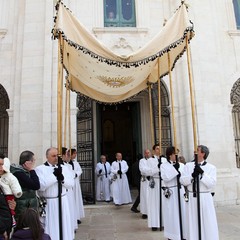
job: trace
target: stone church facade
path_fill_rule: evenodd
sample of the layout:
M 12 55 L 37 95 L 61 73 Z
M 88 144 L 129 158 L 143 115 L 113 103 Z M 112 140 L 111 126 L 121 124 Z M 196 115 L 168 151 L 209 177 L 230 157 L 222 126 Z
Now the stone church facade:
M 48 147 L 57 145 L 57 60 L 58 56 L 57 41 L 52 40 L 51 32 L 53 25 L 53 17 L 55 13 L 54 5 L 56 1 L 50 0 L 0 0 L 0 143 L 0 151 L 6 153 L 12 162 L 17 162 L 20 152 L 27 149 L 36 153 L 37 164 L 41 164 L 45 159 L 45 152 Z M 210 149 L 209 161 L 217 167 L 218 180 L 215 197 L 216 205 L 237 204 L 240 199 L 240 166 L 239 162 L 240 146 L 240 39 L 240 0 L 208 0 L 198 1 L 188 0 L 189 10 L 189 15 L 194 24 L 195 36 L 191 42 L 191 67 L 193 75 L 197 119 L 198 144 L 207 145 Z M 101 153 L 108 153 L 111 158 L 117 149 L 124 151 L 124 157 L 134 161 L 138 153 L 142 153 L 143 149 L 152 147 L 150 127 L 149 97 L 147 91 L 121 105 L 105 105 L 77 97 L 77 93 L 71 93 L 71 124 L 72 146 L 78 149 L 78 159 L 83 167 L 84 171 L 82 184 L 86 182 L 86 191 L 94 192 L 94 167 Z M 64 2 L 88 30 L 113 51 L 122 55 L 126 55 L 137 50 L 142 47 L 156 34 L 160 31 L 166 21 L 171 17 L 182 1 L 146 0 L 128 0 L 122 1 L 92 0 L 85 1 L 79 0 L 65 0 Z M 180 152 L 189 162 L 193 156 L 193 138 L 186 53 L 182 58 L 178 61 L 172 73 L 175 102 L 174 108 L 177 128 L 177 141 Z M 169 82 L 168 75 L 162 79 L 162 95 L 163 149 L 173 142 L 173 131 L 171 123 L 171 108 Z M 112 8 L 115 16 L 125 9 L 121 4 L 131 5 L 130 17 L 120 18 L 116 21 L 108 19 L 109 4 L 113 2 L 117 3 Z M 153 90 L 153 103 L 157 100 Z M 157 130 L 154 138 L 157 140 Z M 152 120 L 156 122 L 154 115 Z

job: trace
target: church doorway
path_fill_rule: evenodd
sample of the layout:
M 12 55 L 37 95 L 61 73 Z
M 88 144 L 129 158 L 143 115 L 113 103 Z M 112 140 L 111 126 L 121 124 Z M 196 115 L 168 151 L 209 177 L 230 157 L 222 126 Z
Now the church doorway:
M 132 174 L 131 165 L 135 162 L 137 158 L 139 153 L 142 153 L 141 133 L 140 110 L 140 102 L 127 102 L 127 103 L 108 105 L 98 104 L 99 122 L 98 121 L 99 129 L 99 149 L 100 151 L 98 155 L 105 154 L 109 162 L 111 163 L 116 160 L 115 155 L 118 151 L 122 153 L 123 159 L 127 161 L 129 168 L 127 173 L 130 185 L 131 185 L 132 181 Z

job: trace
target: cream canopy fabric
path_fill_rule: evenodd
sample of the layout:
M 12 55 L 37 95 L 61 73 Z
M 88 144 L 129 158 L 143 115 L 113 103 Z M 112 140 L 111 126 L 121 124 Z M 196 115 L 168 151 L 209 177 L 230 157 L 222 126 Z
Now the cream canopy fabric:
M 137 51 L 127 56 L 121 56 L 114 53 L 100 42 L 78 21 L 67 7 L 60 1 L 57 5 L 57 13 L 55 19 L 55 25 L 53 31 L 53 37 L 60 39 L 62 35 L 61 48 L 62 63 L 68 74 L 71 90 L 75 91 L 101 102 L 108 103 L 115 103 L 123 101 L 137 94 L 147 88 L 149 82 L 154 83 L 161 77 L 168 74 L 168 52 L 170 55 L 170 64 L 172 69 L 177 61 L 182 55 L 186 48 L 186 37 L 190 41 L 194 35 L 193 29 L 193 25 L 188 18 L 186 6 L 183 2 L 175 13 L 157 35 L 143 47 Z M 158 77 L 158 64 L 160 72 Z

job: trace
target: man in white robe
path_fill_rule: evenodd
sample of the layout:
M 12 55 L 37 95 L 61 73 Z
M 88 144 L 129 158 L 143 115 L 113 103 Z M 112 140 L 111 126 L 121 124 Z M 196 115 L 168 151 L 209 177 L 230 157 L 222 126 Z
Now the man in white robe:
M 111 167 L 109 163 L 109 162 L 106 161 L 106 157 L 105 155 L 101 155 L 100 157 L 101 161 L 97 163 L 95 170 L 95 172 L 97 175 L 97 184 L 96 197 L 97 201 L 104 201 L 109 202 L 110 200 L 110 177 Z
M 144 158 L 140 159 L 139 164 L 139 169 L 141 173 L 140 192 L 140 211 L 142 214 L 142 218 L 145 219 L 147 218 L 147 214 L 148 210 L 147 211 L 148 201 L 148 194 L 149 182 L 147 178 L 149 172 L 148 159 L 152 158 L 151 157 L 151 153 L 149 149 L 146 149 L 144 152 Z
M 120 153 L 116 153 L 116 158 L 117 160 L 112 163 L 111 168 L 111 173 L 114 179 L 114 181 L 112 183 L 112 190 L 113 202 L 117 205 L 127 204 L 132 202 L 132 200 L 129 187 L 128 179 L 126 173 L 127 172 L 129 167 L 128 166 L 126 161 L 124 160 L 122 160 L 122 154 Z
M 76 202 L 74 194 L 74 185 L 72 188 L 68 189 L 67 194 L 68 201 L 69 203 L 69 207 L 71 218 L 72 229 L 73 233 L 78 229 L 77 219 L 76 210 L 75 211 L 76 206 Z M 62 159 L 64 164 L 69 170 L 69 175 L 70 173 L 73 179 L 75 178 L 75 173 L 73 169 L 73 164 L 71 160 L 70 159 L 69 153 L 67 150 L 67 148 L 63 147 L 62 150 Z
M 56 165 L 58 161 L 58 150 L 55 148 L 50 148 L 46 151 L 46 155 L 47 161 L 42 165 L 38 166 L 35 170 L 39 178 L 40 184 L 40 188 L 38 191 L 38 196 L 46 198 L 47 204 L 45 209 L 46 213 L 46 217 L 42 219 L 44 227 L 46 233 L 50 235 L 51 239 L 59 239 L 59 215 L 58 192 L 58 179 L 62 181 L 62 192 L 61 196 L 62 200 L 62 226 L 63 240 L 70 240 L 74 239 L 74 237 L 71 226 L 71 218 L 69 210 L 69 206 L 67 196 L 67 190 L 73 187 L 74 181 L 67 167 L 63 165 L 61 166 L 62 171 L 57 170 Z
M 163 227 L 161 226 L 160 225 L 160 216 L 162 221 L 162 225 L 164 221 L 163 216 L 163 212 L 164 206 L 160 211 L 160 191 L 162 192 L 162 190 L 160 190 L 160 184 L 159 178 L 160 172 L 160 165 L 168 160 L 160 155 L 160 148 L 158 144 L 153 145 L 154 155 L 152 158 L 148 159 L 148 165 L 149 169 L 146 173 L 149 179 L 148 196 L 148 227 L 153 229 L 151 230 L 156 232 L 158 228 Z M 162 199 L 163 197 L 163 192 L 162 194 Z
M 164 187 L 164 195 L 163 199 L 164 213 L 163 211 L 164 217 L 164 235 L 167 239 L 176 240 L 181 240 L 180 223 L 179 210 L 178 187 L 178 179 L 184 167 L 185 166 L 181 163 L 176 162 L 175 148 L 173 146 L 167 148 L 166 151 L 167 162 L 163 163 L 160 168 L 161 170 L 161 176 L 163 181 Z M 183 239 L 186 239 L 186 235 L 185 226 L 186 228 L 185 219 L 185 210 L 184 189 L 183 185 L 180 189 L 180 198 L 181 206 L 180 204 L 181 212 L 181 221 L 182 233 Z
M 219 240 L 218 227 L 214 205 L 213 198 L 211 194 L 212 189 L 216 186 L 216 167 L 206 161 L 209 154 L 209 151 L 207 147 L 203 145 L 199 145 L 197 151 L 198 163 L 195 167 L 195 162 L 190 162 L 185 165 L 184 169 L 180 178 L 181 183 L 186 186 L 189 192 L 189 200 L 186 204 L 186 217 L 187 235 L 187 239 L 198 239 L 198 212 L 197 197 L 193 197 L 193 178 L 199 178 L 200 197 L 201 237 L 202 240 Z
M 81 223 L 81 219 L 85 217 L 85 213 L 83 203 L 82 193 L 81 188 L 80 181 L 80 177 L 83 171 L 79 163 L 76 158 L 77 158 L 77 152 L 75 148 L 71 149 L 71 160 L 73 163 L 74 170 L 75 174 L 74 183 L 74 193 L 76 204 L 75 208 L 77 219 L 77 223 L 79 224 Z

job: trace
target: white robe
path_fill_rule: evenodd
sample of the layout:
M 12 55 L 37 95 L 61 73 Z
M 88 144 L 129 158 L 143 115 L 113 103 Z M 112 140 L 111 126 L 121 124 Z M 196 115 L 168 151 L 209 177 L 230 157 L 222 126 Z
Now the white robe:
M 147 172 L 149 169 L 147 162 L 148 160 L 146 158 L 142 158 L 139 162 L 139 169 L 141 173 L 142 176 L 140 184 L 140 212 L 143 214 L 147 215 L 148 209 L 147 211 L 148 201 L 148 194 L 149 182 L 146 177 L 147 176 Z
M 69 204 L 69 208 L 71 217 L 71 222 L 72 228 L 73 234 L 75 230 L 78 229 L 77 219 L 76 212 L 75 207 L 76 209 L 76 201 L 75 199 L 73 187 L 68 189 L 67 196 Z M 64 163 L 64 164 L 67 168 L 68 166 L 69 172 L 70 175 L 71 173 L 73 180 L 75 176 L 75 173 L 73 169 L 72 170 L 72 165 L 68 163 Z
M 40 165 L 35 170 L 39 178 L 40 184 L 40 188 L 38 191 L 38 195 L 46 198 L 47 204 L 45 209 L 46 213 L 46 217 L 42 219 L 44 227 L 46 233 L 50 235 L 51 239 L 59 239 L 59 221 L 58 188 L 58 183 L 56 177 L 53 173 L 54 167 L 50 166 Z M 70 240 L 75 238 L 72 231 L 71 222 L 71 218 L 69 210 L 69 205 L 67 195 L 67 189 L 73 188 L 74 182 L 71 173 L 70 175 L 67 167 L 63 165 L 62 170 L 64 177 L 64 182 L 62 185 L 62 224 L 63 240 Z
M 148 227 L 151 228 L 155 227 L 158 228 L 160 227 L 160 205 L 159 178 L 159 174 L 158 161 L 157 157 L 152 158 L 148 159 L 148 164 L 149 168 L 146 172 L 147 176 L 151 176 L 154 178 L 155 184 L 154 188 L 150 188 L 148 185 Z M 162 214 L 161 212 L 162 218 L 162 226 L 164 221 L 163 215 L 163 211 L 164 207 L 162 204 Z M 164 158 L 161 159 L 162 163 L 168 161 Z M 162 195 L 162 200 L 163 198 L 163 193 Z
M 105 171 L 104 164 L 100 162 L 96 165 L 95 173 L 97 174 L 97 186 L 96 197 L 97 201 L 101 201 L 105 200 L 106 201 L 110 201 L 110 176 L 109 176 L 111 171 L 111 167 L 109 163 L 110 162 L 106 162 L 105 164 L 107 172 L 107 176 L 106 177 Z M 101 174 L 99 174 L 99 170 L 102 170 Z
M 116 178 L 115 181 L 112 182 L 112 190 L 113 202 L 118 205 L 131 203 L 132 201 L 131 195 L 130 193 L 128 179 L 126 173 L 128 170 L 128 166 L 126 161 L 124 160 L 120 160 L 122 161 L 115 161 L 112 163 L 111 168 L 111 174 L 113 174 L 117 176 L 117 180 Z M 118 175 L 117 173 L 119 169 L 119 162 L 120 162 L 121 166 L 121 168 L 122 174 L 120 179 L 120 177 L 119 173 Z
M 180 240 L 181 238 L 180 230 L 179 213 L 178 191 L 177 182 L 177 177 L 178 173 L 171 163 L 167 162 L 166 162 L 161 165 L 161 175 L 163 182 L 164 186 L 169 188 L 170 193 L 171 191 L 171 195 L 169 198 L 163 197 L 164 215 L 164 237 L 165 237 L 172 240 Z M 181 186 L 180 192 L 181 210 L 181 214 L 183 234 L 183 238 L 186 239 L 186 233 L 185 226 L 186 228 L 185 217 L 185 204 L 184 195 L 185 191 L 183 186 Z M 184 167 L 184 166 L 181 162 L 179 170 L 181 173 Z
M 74 193 L 75 197 L 76 205 L 75 209 L 77 218 L 79 220 L 85 217 L 85 213 L 84 210 L 82 194 L 80 182 L 80 177 L 82 173 L 82 169 L 79 163 L 74 159 L 73 161 L 75 174 L 76 174 L 74 181 Z
M 201 166 L 204 172 L 201 178 L 199 175 L 200 197 L 200 201 L 201 223 L 201 236 L 202 240 L 218 240 L 219 238 L 218 231 L 218 227 L 214 205 L 213 198 L 211 194 L 211 190 L 215 187 L 216 183 L 216 167 L 208 162 L 206 165 Z M 192 175 L 194 168 L 195 164 L 194 162 L 190 162 L 185 165 L 180 180 L 182 184 L 188 188 L 189 192 L 189 201 L 186 205 L 186 217 L 187 235 L 187 239 L 198 239 L 198 231 L 197 198 L 193 197 L 192 188 Z

